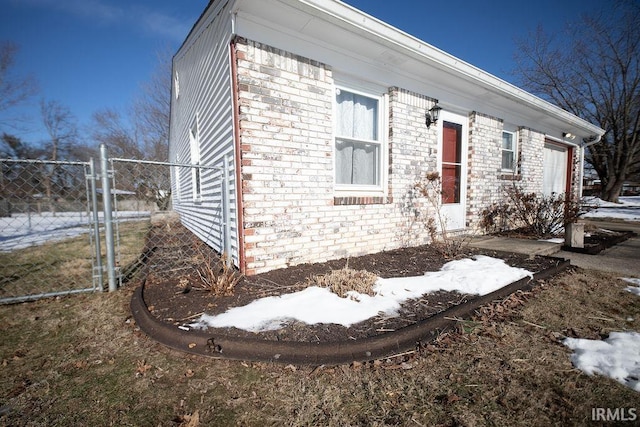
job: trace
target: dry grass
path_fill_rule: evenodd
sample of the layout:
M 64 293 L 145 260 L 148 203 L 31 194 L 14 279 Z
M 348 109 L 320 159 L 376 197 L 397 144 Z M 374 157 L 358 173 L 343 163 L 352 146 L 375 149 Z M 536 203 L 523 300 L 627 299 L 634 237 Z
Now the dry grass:
M 224 253 L 221 257 L 213 251 L 210 247 L 200 240 L 196 240 L 194 243 L 196 254 L 193 260 L 198 274 L 202 283 L 201 290 L 205 290 L 212 293 L 217 296 L 224 296 L 233 295 L 235 286 L 242 280 L 243 275 L 238 272 L 231 263 L 227 263 L 227 257 Z
M 88 235 L 82 235 L 77 237 L 58 242 L 41 245 L 4 253 L 0 253 L 0 297 L 6 298 L 53 292 L 92 288 L 93 282 L 92 260 L 93 254 Z M 144 236 L 148 228 L 148 221 L 123 222 L 119 227 L 120 235 L 120 265 L 125 265 L 135 259 L 138 255 L 143 245 Z M 104 243 L 104 236 L 102 236 L 102 254 L 105 254 Z
M 356 270 L 349 268 L 347 263 L 344 268 L 338 270 L 334 270 L 327 274 L 314 276 L 307 281 L 306 286 L 316 286 L 329 289 L 334 293 L 343 298 L 348 297 L 349 291 L 354 291 L 372 296 L 374 295 L 373 287 L 378 279 L 377 275 L 365 270 Z
M 24 426 L 55 425 L 215 426 L 220 425 L 266 426 L 365 425 L 465 426 L 488 425 L 575 426 L 590 425 L 591 407 L 640 408 L 640 394 L 600 375 L 590 377 L 573 368 L 569 359 L 570 351 L 558 341 L 564 336 L 596 338 L 615 330 L 640 330 L 640 298 L 623 290 L 628 284 L 619 281 L 615 275 L 580 270 L 563 274 L 531 293 L 519 294 L 484 308 L 474 320 L 460 321 L 460 332 L 444 335 L 420 352 L 367 364 L 347 366 L 300 367 L 202 358 L 174 352 L 148 339 L 132 322 L 128 306 L 132 291 L 129 287 L 112 294 L 81 295 L 12 306 L 0 306 L 0 425 Z

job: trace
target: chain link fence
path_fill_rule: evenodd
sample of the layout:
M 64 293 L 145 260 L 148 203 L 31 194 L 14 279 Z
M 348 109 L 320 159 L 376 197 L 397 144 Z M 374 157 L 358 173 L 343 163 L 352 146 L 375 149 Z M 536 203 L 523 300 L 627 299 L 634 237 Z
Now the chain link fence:
M 157 249 L 159 243 L 148 241 L 162 235 L 161 228 L 176 223 L 177 214 L 172 211 L 172 188 L 179 188 L 178 179 L 199 176 L 210 180 L 205 187 L 222 195 L 225 167 L 193 165 L 125 159 L 110 159 L 103 145 L 99 165 L 94 162 L 60 162 L 33 160 L 0 159 L 0 304 L 13 303 L 73 293 L 114 290 L 138 271 L 149 258 L 149 250 Z M 175 248 L 188 248 L 198 243 L 193 234 L 185 230 L 180 235 L 183 241 L 170 243 Z M 221 203 L 208 213 L 209 218 L 225 214 Z M 178 264 L 183 265 L 187 260 L 180 260 Z
M 123 235 L 122 231 L 129 221 L 144 216 L 151 219 L 147 229 L 145 248 L 139 255 L 139 260 L 132 260 L 131 248 L 124 247 L 121 241 L 115 241 L 117 275 L 121 280 L 131 276 L 137 267 L 147 260 L 151 251 L 159 251 L 167 249 L 166 244 L 177 251 L 169 258 L 180 258 L 183 251 L 192 252 L 194 245 L 203 249 L 199 240 L 191 230 L 197 229 L 204 241 L 211 240 L 220 246 L 215 250 L 220 254 L 230 250 L 231 242 L 227 208 L 229 201 L 225 196 L 227 189 L 224 183 L 229 173 L 223 164 L 216 166 L 161 162 L 118 158 L 111 158 L 109 162 L 113 177 L 111 191 L 114 195 L 113 200 L 114 223 L 116 240 Z M 181 223 L 179 232 L 170 229 L 177 226 L 181 215 L 186 215 L 191 218 L 186 229 Z M 194 262 L 193 256 L 187 256 L 176 262 L 176 268 L 188 268 L 184 264 Z M 194 181 L 198 182 L 201 193 L 198 200 L 194 201 Z M 174 211 L 173 200 L 178 200 L 180 207 Z M 166 238 L 171 242 L 160 241 Z M 201 219 L 192 221 L 197 216 Z M 228 264 L 232 261 L 228 256 Z
M 27 160 L 0 160 L 0 302 L 16 302 L 45 296 L 97 290 L 99 283 L 94 276 L 95 242 L 92 232 L 94 211 L 88 178 L 91 174 L 91 162 L 62 162 Z

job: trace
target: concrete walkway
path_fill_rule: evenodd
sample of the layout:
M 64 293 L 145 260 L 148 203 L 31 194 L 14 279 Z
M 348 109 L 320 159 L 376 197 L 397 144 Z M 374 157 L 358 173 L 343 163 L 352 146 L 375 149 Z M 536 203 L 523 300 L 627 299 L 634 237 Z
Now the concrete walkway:
M 562 258 L 570 260 L 571 264 L 580 268 L 616 272 L 625 277 L 640 277 L 640 222 L 601 220 L 592 219 L 586 222 L 605 229 L 613 230 L 634 231 L 637 235 L 596 255 L 583 254 L 561 250 L 562 244 L 535 240 L 487 236 L 480 236 L 473 239 L 469 246 L 478 248 L 534 255 L 544 255 Z

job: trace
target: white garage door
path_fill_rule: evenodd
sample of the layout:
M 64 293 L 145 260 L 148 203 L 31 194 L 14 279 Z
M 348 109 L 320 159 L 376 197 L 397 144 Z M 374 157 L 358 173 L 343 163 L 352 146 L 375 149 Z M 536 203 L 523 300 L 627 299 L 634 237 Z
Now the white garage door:
M 554 193 L 559 194 L 566 193 L 568 156 L 568 151 L 567 147 L 561 146 L 556 144 L 546 143 L 544 148 L 543 173 L 543 195 L 548 196 Z

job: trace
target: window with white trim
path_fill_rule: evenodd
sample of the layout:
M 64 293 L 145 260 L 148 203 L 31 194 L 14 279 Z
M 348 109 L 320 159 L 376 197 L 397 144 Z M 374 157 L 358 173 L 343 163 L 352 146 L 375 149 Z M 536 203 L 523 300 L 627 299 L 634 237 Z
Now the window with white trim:
M 180 84 L 179 75 L 177 71 L 175 72 L 174 81 L 174 91 L 176 101 L 179 97 L 180 91 Z
M 335 182 L 337 190 L 374 191 L 382 190 L 383 170 L 383 120 L 382 116 L 383 106 L 383 96 L 373 95 L 339 87 L 336 91 L 335 106 Z
M 197 167 L 192 167 L 192 181 L 193 201 L 201 201 L 201 170 L 198 166 L 200 165 L 200 140 L 197 117 L 192 127 L 190 128 L 189 133 L 191 164 Z
M 516 155 L 517 151 L 515 133 L 507 131 L 503 131 L 502 136 L 502 148 L 501 150 L 502 154 L 501 167 L 503 171 L 508 171 L 515 172 L 516 166 Z

